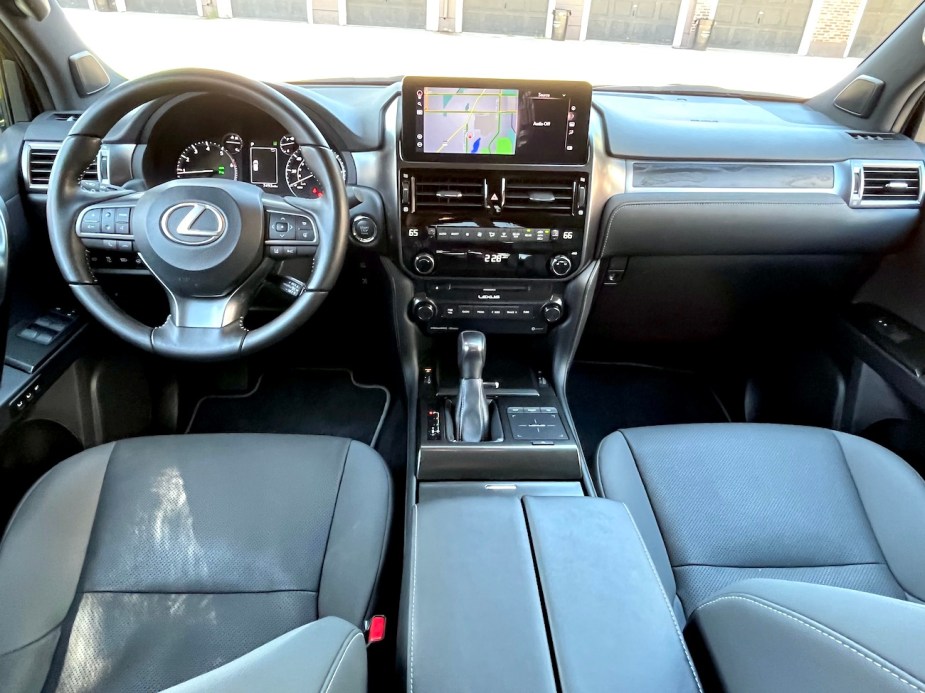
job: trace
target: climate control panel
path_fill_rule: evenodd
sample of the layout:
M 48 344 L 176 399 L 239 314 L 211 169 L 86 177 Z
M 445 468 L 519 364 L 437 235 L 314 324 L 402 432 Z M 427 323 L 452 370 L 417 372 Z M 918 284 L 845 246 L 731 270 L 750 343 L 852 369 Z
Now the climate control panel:
M 413 169 L 400 171 L 400 196 L 402 213 L 400 246 L 402 265 L 410 274 L 421 277 L 463 278 L 566 279 L 580 268 L 585 235 L 588 174 L 580 172 L 533 171 L 529 172 L 484 172 Z

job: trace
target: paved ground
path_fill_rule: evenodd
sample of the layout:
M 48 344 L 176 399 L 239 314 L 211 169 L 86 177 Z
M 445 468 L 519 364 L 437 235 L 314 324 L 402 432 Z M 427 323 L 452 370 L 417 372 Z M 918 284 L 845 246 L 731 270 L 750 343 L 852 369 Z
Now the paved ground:
M 290 81 L 329 77 L 393 76 L 402 74 L 534 78 L 583 79 L 597 85 L 714 85 L 728 89 L 811 96 L 834 83 L 858 63 L 856 59 L 815 58 L 767 53 L 713 49 L 702 52 L 659 46 L 598 41 L 555 42 L 545 39 L 474 34 L 444 34 L 422 30 L 328 25 L 243 19 L 203 19 L 196 17 L 135 13 L 99 13 L 79 9 L 65 11 L 78 32 L 99 56 L 124 75 L 132 77 L 167 68 L 190 66 L 218 68 L 268 80 Z

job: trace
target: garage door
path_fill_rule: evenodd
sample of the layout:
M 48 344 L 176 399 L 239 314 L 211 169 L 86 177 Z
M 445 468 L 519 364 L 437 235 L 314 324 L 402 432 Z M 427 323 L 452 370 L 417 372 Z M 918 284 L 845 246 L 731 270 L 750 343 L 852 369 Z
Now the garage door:
M 594 39 L 657 44 L 671 44 L 674 37 L 681 0 L 591 0 L 588 24 L 587 39 Z
M 197 5 L 196 0 L 125 0 L 125 6 L 127 11 L 173 14 L 183 14 L 194 15 L 198 14 Z
M 545 36 L 549 4 L 547 0 L 464 0 L 462 31 L 471 32 L 540 37 Z
M 307 21 L 307 6 L 305 0 L 231 0 L 233 17 L 239 17 L 299 21 Z
M 347 24 L 359 25 L 416 28 L 425 28 L 426 0 L 347 0 L 346 4 Z
M 919 4 L 920 0 L 868 0 L 854 40 L 849 51 L 851 57 L 864 58 L 883 41 L 910 13 Z
M 812 4 L 811 0 L 720 0 L 717 8 L 710 46 L 748 50 L 796 53 L 799 48 L 807 18 Z

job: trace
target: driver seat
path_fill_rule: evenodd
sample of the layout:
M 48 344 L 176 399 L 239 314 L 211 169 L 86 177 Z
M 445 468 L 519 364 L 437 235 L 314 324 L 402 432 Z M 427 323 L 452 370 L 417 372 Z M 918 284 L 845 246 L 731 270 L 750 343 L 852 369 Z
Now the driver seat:
M 88 450 L 54 467 L 30 490 L 11 519 L 0 548 L 0 691 L 156 691 L 176 686 L 176 691 L 298 690 L 365 691 L 367 672 L 363 623 L 370 614 L 385 550 L 391 510 L 391 482 L 383 459 L 368 446 L 348 439 L 320 436 L 230 434 L 171 436 L 129 439 Z

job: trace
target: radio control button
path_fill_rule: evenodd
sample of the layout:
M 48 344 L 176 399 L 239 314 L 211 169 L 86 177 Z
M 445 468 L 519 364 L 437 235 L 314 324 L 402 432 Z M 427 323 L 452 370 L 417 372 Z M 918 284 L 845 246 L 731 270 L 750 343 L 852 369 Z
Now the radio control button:
M 423 252 L 414 257 L 413 264 L 414 269 L 418 274 L 427 275 L 433 272 L 435 268 L 435 258 L 429 253 Z
M 437 307 L 430 299 L 423 299 L 414 304 L 412 311 L 415 319 L 421 322 L 427 322 L 433 319 L 437 314 Z

